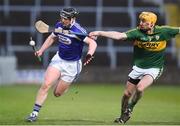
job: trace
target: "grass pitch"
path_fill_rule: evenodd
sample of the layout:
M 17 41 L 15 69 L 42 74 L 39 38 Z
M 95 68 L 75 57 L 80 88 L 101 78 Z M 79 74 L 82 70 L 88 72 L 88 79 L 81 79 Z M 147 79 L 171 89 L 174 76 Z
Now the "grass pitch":
M 32 110 L 36 94 L 40 86 L 34 85 L 24 85 L 4 86 L 0 86 L 0 125 L 64 125 L 115 125 L 113 121 L 115 117 L 119 116 L 120 110 L 120 100 L 123 92 L 124 86 L 118 84 L 114 85 L 110 84 L 73 84 L 69 91 L 61 97 L 57 98 L 53 97 L 52 90 L 50 90 L 48 98 L 40 112 L 38 121 L 31 123 L 25 122 L 25 119 Z M 143 97 L 134 110 L 132 117 L 127 124 L 130 125 L 180 125 L 180 86 L 156 86 L 154 85 L 145 91 L 144 97 Z

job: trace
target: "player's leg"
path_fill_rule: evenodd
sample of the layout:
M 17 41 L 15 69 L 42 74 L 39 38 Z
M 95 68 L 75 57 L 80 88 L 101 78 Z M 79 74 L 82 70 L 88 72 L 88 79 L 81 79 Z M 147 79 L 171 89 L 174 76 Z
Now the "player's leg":
M 142 97 L 144 90 L 152 84 L 154 80 L 152 76 L 150 75 L 145 75 L 140 81 L 137 85 L 137 87 L 136 91 L 133 96 L 130 103 L 129 104 L 128 106 L 132 111 L 134 107 L 140 99 Z
M 146 88 L 148 88 L 152 83 L 153 85 L 153 81 L 159 78 L 161 75 L 163 71 L 163 68 L 153 68 L 146 70 L 146 72 L 144 74 L 144 75 L 139 83 L 138 83 L 135 95 L 134 96 L 132 99 L 130 104 L 129 105 L 130 108 L 133 108 L 137 103 L 142 96 L 143 93 Z
M 58 97 L 64 94 L 68 89 L 71 83 L 72 82 L 67 82 L 63 80 L 60 80 L 57 84 L 54 90 L 54 96 Z
M 163 68 L 151 68 L 149 69 L 145 69 L 139 70 L 143 72 L 141 80 L 137 85 L 136 93 L 134 95 L 129 105 L 129 106 L 132 110 L 133 108 L 137 103 L 142 96 L 143 93 L 145 89 L 149 87 L 153 82 L 154 81 L 158 79 L 161 75 L 163 71 Z
M 152 76 L 147 74 L 147 75 L 144 76 L 138 84 L 137 87 L 137 92 L 142 92 L 153 83 L 154 80 Z
M 136 87 L 134 94 L 132 96 L 131 102 L 126 104 L 126 106 L 125 106 L 120 118 L 118 119 L 119 123 L 126 123 L 130 118 L 134 107 L 137 103 L 141 97 L 144 90 L 153 83 L 153 79 L 152 76 L 148 75 L 145 75 L 139 82 Z
M 38 92 L 38 94 L 36 98 L 36 104 L 42 105 L 47 97 L 49 88 L 57 81 L 60 76 L 60 71 L 56 68 L 52 66 L 49 66 L 46 72 L 45 77 L 44 83 L 41 87 Z
M 130 118 L 126 111 L 127 111 L 129 101 L 132 95 L 136 89 L 136 85 L 132 83 L 128 80 L 126 86 L 123 96 L 121 100 L 121 113 L 120 117 L 115 119 L 114 122 L 117 123 L 125 123 L 127 119 L 128 120 Z
M 140 77 L 142 73 L 142 72 L 137 70 L 137 67 L 135 66 L 133 66 L 133 69 L 128 76 L 129 76 L 126 86 L 126 88 L 124 94 L 122 98 L 121 107 L 121 116 L 119 118 L 115 118 L 117 119 L 113 122 L 120 123 L 125 123 L 130 117 L 131 111 L 128 111 L 128 104 L 130 99 L 136 90 L 136 87 L 140 80 L 139 76 Z
M 132 83 L 128 81 L 127 80 L 126 88 L 123 95 L 121 102 L 121 115 L 124 113 L 128 105 L 129 101 L 129 100 L 135 91 L 136 89 L 136 85 L 135 85 Z
M 137 87 L 136 91 L 131 100 L 131 101 L 128 106 L 128 110 L 131 110 L 131 112 L 142 96 L 145 89 L 149 87 L 149 86 L 153 84 L 154 81 L 160 77 L 163 71 L 163 68 L 151 68 L 150 69 L 146 69 L 142 70 L 146 72 L 143 73 L 143 75 L 140 81 L 137 85 Z
M 69 61 L 63 61 L 61 65 L 62 72 L 61 73 L 61 77 L 54 90 L 54 96 L 58 97 L 62 95 L 67 91 L 71 84 L 78 77 L 81 71 L 82 67 L 82 65 L 81 60 L 77 60 L 79 61 L 67 62 Z
M 132 99 L 125 111 L 124 114 L 122 114 L 121 118 L 119 120 L 120 123 L 124 123 L 129 120 L 131 114 L 134 106 L 135 106 L 141 97 L 144 90 L 152 84 L 154 80 L 158 78 L 162 73 L 163 72 L 163 68 L 157 68 L 143 69 L 139 68 L 135 66 L 134 68 L 133 66 L 133 70 L 129 75 L 130 79 L 128 81 L 135 85 L 137 85 L 136 87 L 136 91 L 132 97 Z M 141 80 L 138 79 L 140 78 Z M 133 78 L 135 79 L 132 79 Z
M 137 104 L 138 100 L 140 100 L 141 96 L 142 98 L 143 92 L 137 92 L 137 89 L 132 96 L 132 97 L 128 105 L 128 107 L 131 111 L 132 112 L 135 105 Z
M 68 67 L 66 70 L 65 68 L 61 74 L 62 74 L 62 75 L 54 90 L 54 96 L 58 97 L 64 94 L 69 88 L 71 84 L 77 77 L 78 75 L 79 77 L 79 71 L 80 73 L 81 69 L 77 70 L 77 66 L 76 63 L 71 63 L 71 65 L 67 65 L 72 67 Z
M 123 123 L 126 123 L 130 118 L 134 107 L 140 99 L 142 95 L 144 90 L 153 83 L 153 79 L 152 76 L 148 75 L 145 75 L 138 83 L 135 90 L 134 94 L 132 96 L 131 103 L 130 101 L 126 109 L 122 115 L 121 118 Z
M 44 82 L 40 88 L 37 94 L 36 100 L 33 108 L 33 111 L 27 119 L 27 121 L 33 122 L 31 121 L 36 121 L 38 114 L 41 108 L 41 107 L 46 99 L 47 97 L 49 88 L 52 86 L 55 81 L 57 81 L 57 80 L 60 76 L 60 71 L 54 67 L 50 66 L 49 66 L 46 71 L 45 75 Z

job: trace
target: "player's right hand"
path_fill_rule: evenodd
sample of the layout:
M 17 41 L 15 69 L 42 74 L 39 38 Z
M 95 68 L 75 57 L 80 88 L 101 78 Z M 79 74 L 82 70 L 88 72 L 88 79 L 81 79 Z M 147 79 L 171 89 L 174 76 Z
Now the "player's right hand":
M 42 56 L 43 52 L 40 50 L 39 50 L 35 52 L 35 56 L 39 56 L 38 57 Z

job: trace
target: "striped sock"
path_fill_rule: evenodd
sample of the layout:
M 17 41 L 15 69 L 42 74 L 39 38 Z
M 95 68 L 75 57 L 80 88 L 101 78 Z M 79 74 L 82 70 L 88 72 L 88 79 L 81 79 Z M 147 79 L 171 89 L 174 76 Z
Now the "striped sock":
M 34 103 L 33 111 L 39 112 L 41 108 L 41 105 L 35 104 Z

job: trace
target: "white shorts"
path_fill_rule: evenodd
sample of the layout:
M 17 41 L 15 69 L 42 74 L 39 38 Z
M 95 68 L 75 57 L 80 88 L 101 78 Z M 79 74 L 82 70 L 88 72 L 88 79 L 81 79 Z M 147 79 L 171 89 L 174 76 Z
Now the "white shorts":
M 142 79 L 143 76 L 148 75 L 153 76 L 151 77 L 155 80 L 158 79 L 161 75 L 163 71 L 163 68 L 153 68 L 143 69 L 136 66 L 133 66 L 133 69 L 128 76 L 133 79 Z
M 57 52 L 51 60 L 50 64 L 49 65 L 54 67 L 58 69 L 59 70 L 61 74 L 61 78 L 62 80 L 70 83 L 74 81 L 79 75 L 81 71 L 82 67 L 82 63 L 81 60 L 75 61 L 68 61 L 64 60 L 59 57 L 58 52 Z

